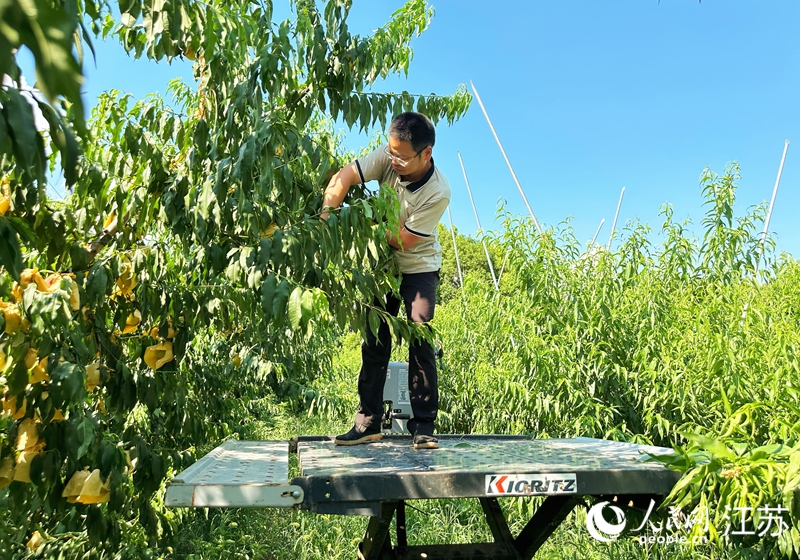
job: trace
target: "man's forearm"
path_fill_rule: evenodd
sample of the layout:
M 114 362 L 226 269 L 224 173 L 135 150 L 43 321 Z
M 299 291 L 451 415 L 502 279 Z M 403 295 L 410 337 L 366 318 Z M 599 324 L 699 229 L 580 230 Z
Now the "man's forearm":
M 352 163 L 334 174 L 324 192 L 323 201 L 323 210 L 322 217 L 327 218 L 328 213 L 326 208 L 338 208 L 342 203 L 350 187 L 358 181 L 354 164 Z
M 392 247 L 396 249 L 401 249 L 399 243 L 398 238 L 393 235 L 390 230 L 387 229 L 386 234 L 386 240 L 388 244 Z M 400 228 L 402 231 L 402 224 Z
M 404 224 L 401 222 L 398 234 L 397 236 L 393 235 L 388 229 L 386 232 L 386 242 L 392 247 L 399 250 L 408 250 L 419 242 L 421 238 L 406 230 Z
M 338 208 L 341 204 L 349 189 L 349 185 L 344 185 L 337 173 L 337 175 L 332 178 L 331 181 L 324 191 L 323 207 Z

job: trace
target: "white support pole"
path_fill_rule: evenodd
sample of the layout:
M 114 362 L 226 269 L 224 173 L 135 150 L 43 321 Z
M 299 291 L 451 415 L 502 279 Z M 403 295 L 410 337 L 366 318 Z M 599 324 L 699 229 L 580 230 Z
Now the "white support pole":
M 590 244 L 590 248 L 594 246 L 598 235 L 605 221 L 605 218 L 602 218 L 600 223 L 592 240 Z
M 762 237 L 757 256 L 755 266 L 755 272 L 757 273 L 761 256 L 763 252 L 765 242 L 768 234 L 768 230 L 771 219 L 780 182 L 785 161 L 790 141 L 786 139 L 783 153 L 770 203 L 764 226 Z
M 459 150 L 458 155 L 468 192 L 479 231 L 482 231 L 482 227 L 479 218 L 471 191 L 470 185 L 467 176 L 461 155 Z M 499 291 L 499 286 L 495 274 L 488 249 L 485 239 L 482 239 L 482 242 L 491 274 L 495 289 Z
M 620 211 L 621 205 L 625 190 L 624 185 L 621 190 L 614 218 L 612 225 L 608 243 L 606 249 L 608 252 L 610 249 L 614 234 L 618 217 Z
M 508 167 L 515 183 L 521 195 L 538 233 L 541 235 L 542 231 L 540 226 L 529 204 L 526 196 L 519 182 L 511 164 L 507 156 L 496 132 L 474 84 L 470 80 L 470 84 L 477 100 L 487 121 L 497 143 Z
M 500 272 L 498 276 L 498 285 L 501 280 L 507 261 L 509 255 L 509 251 L 507 250 L 505 254 L 503 264 L 502 264 Z
M 765 221 L 764 228 L 755 263 L 754 272 L 757 274 L 761 256 L 768 232 L 769 225 L 773 211 L 777 193 L 790 141 L 786 139 L 782 156 L 768 211 Z M 741 316 L 740 327 L 743 325 L 749 308 L 749 301 L 746 302 Z
M 460 284 L 462 290 L 464 285 L 462 271 L 457 247 L 456 236 L 452 220 L 451 212 L 448 204 L 447 212 L 448 210 L 448 217 L 451 231 L 457 268 Z

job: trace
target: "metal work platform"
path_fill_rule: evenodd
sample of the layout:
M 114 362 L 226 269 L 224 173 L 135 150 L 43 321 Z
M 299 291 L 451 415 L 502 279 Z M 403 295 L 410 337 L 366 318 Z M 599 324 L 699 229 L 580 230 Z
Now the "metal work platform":
M 370 516 L 366 534 L 359 548 L 359 558 L 374 560 L 469 558 L 517 559 L 529 559 L 575 506 L 583 503 L 583 497 L 616 497 L 625 503 L 634 498 L 661 498 L 670 492 L 680 475 L 655 462 L 645 462 L 649 456 L 673 452 L 669 449 L 586 438 L 538 440 L 513 436 L 438 436 L 441 448 L 433 450 L 413 450 L 410 436 L 388 436 L 377 442 L 354 446 L 335 446 L 331 437 L 298 437 L 289 442 L 244 442 L 229 440 L 177 476 L 167 488 L 166 505 L 176 507 L 295 507 L 318 513 Z M 478 498 L 496 542 L 453 545 L 407 546 L 405 531 L 405 502 L 414 499 Z M 546 497 L 521 533 L 513 538 L 497 499 L 514 496 L 537 496 Z M 288 456 L 290 452 L 297 452 L 301 474 L 288 482 Z M 392 547 L 388 532 L 396 515 L 397 545 Z

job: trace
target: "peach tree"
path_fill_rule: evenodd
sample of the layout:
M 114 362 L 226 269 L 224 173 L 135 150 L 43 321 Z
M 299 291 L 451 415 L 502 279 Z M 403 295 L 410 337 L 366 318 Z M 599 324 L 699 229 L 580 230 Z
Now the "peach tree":
M 380 312 L 365 316 L 373 297 L 396 287 L 383 229 L 397 227 L 396 201 L 389 190 L 354 189 L 342 209 L 325 221 L 319 219 L 323 188 L 331 174 L 350 160 L 335 126 L 366 131 L 385 128 L 393 113 L 415 109 L 451 123 L 467 110 L 470 98 L 462 86 L 451 96 L 375 92 L 373 85 L 392 74 L 407 73 L 413 54 L 409 43 L 428 27 L 434 11 L 422 0 L 410 0 L 369 37 L 350 34 L 347 24 L 351 1 L 293 1 L 288 19 L 276 22 L 270 2 L 199 2 L 192 0 L 123 0 L 119 2 L 16 0 L 0 8 L 0 70 L 7 78 L 0 93 L 0 383 L 3 405 L 0 429 L 0 498 L 4 503 L 0 536 L 2 555 L 22 553 L 24 546 L 46 553 L 115 550 L 138 534 L 151 545 L 168 543 L 174 526 L 161 506 L 160 493 L 169 474 L 190 464 L 196 452 L 230 434 L 247 413 L 246 400 L 270 393 L 293 406 L 302 406 L 306 383 L 329 364 L 330 347 L 338 330 L 376 328 Z M 165 63 L 191 59 L 197 84 L 170 83 L 171 102 L 152 95 L 141 101 L 115 90 L 102 95 L 86 119 L 79 95 L 82 53 L 96 38 L 117 38 L 128 54 Z M 23 46 L 35 55 L 38 89 L 26 88 L 15 57 Z M 47 184 L 63 181 L 67 197 L 49 196 Z M 414 336 L 407 324 L 395 320 L 390 323 L 397 336 Z

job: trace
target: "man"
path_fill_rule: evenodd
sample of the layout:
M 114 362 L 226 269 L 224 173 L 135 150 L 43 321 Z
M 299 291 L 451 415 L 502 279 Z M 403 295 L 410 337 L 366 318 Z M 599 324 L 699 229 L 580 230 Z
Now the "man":
M 400 229 L 398 237 L 387 232 L 387 241 L 394 250 L 401 274 L 400 293 L 408 318 L 416 323 L 428 323 L 434 317 L 435 297 L 441 263 L 441 248 L 436 237 L 436 227 L 449 203 L 450 187 L 444 175 L 435 167 L 431 152 L 435 142 L 435 129 L 427 116 L 413 112 L 406 112 L 395 117 L 390 126 L 388 144 L 346 166 L 332 177 L 325 191 L 323 217 L 327 218 L 327 208 L 339 208 L 350 186 L 375 180 L 394 188 L 400 202 Z M 334 438 L 337 445 L 353 445 L 380 440 L 383 409 L 383 390 L 391 349 L 391 338 L 387 324 L 382 321 L 376 338 L 368 328 L 366 341 L 362 346 L 362 366 L 358 381 L 360 403 L 353 428 L 348 432 Z M 415 449 L 438 449 L 438 441 L 433 435 L 438 408 L 438 388 L 434 349 L 427 341 L 416 341 L 409 345 L 409 390 L 413 417 L 408 423 Z M 399 312 L 401 300 L 392 293 L 386 296 L 385 309 L 395 317 Z

